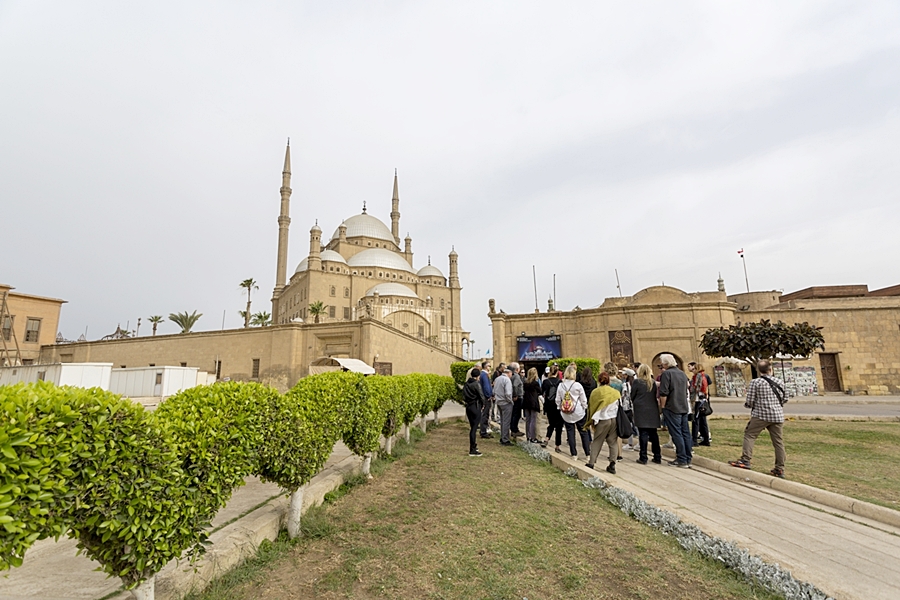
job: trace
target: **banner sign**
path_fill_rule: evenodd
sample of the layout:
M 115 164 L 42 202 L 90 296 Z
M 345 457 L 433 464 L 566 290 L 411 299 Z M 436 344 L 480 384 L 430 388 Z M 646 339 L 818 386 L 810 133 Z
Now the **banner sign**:
M 562 357 L 561 348 L 561 335 L 553 335 L 550 336 L 516 337 L 518 362 L 524 362 L 547 361 L 553 359 Z

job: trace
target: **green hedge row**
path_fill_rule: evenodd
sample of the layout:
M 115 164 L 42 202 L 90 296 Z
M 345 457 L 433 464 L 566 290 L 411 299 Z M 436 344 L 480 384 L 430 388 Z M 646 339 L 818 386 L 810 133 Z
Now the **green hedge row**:
M 574 357 L 572 358 L 563 358 L 553 359 L 547 362 L 547 367 L 555 363 L 559 366 L 561 374 L 562 375 L 569 364 L 575 362 L 577 369 L 577 373 L 580 375 L 584 368 L 588 366 L 591 368 L 594 378 L 597 378 L 602 368 L 601 362 L 599 360 L 591 358 Z
M 202 553 L 211 521 L 248 475 L 255 475 L 292 493 L 322 469 L 337 441 L 342 440 L 359 456 L 377 450 L 380 434 L 394 435 L 399 427 L 440 408 L 446 400 L 458 397 L 453 378 L 433 375 L 371 376 L 337 372 L 305 377 L 285 395 L 260 384 L 231 382 L 193 388 L 172 396 L 151 413 L 130 401 L 97 389 L 59 387 L 43 382 L 0 387 L 0 570 L 21 565 L 26 550 L 37 540 L 66 534 L 109 575 L 120 577 L 129 588 L 152 576 L 172 559 L 185 555 L 191 559 Z

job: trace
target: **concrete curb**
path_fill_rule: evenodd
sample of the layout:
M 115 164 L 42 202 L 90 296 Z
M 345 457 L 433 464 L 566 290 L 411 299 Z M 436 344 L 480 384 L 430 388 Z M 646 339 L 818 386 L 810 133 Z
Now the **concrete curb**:
M 759 485 L 806 500 L 896 527 L 900 527 L 900 511 L 898 511 L 797 482 L 778 478 L 758 472 L 736 468 L 728 464 L 700 456 L 694 455 L 692 461 L 694 465 L 738 479 Z M 675 459 L 675 453 L 669 449 L 663 449 L 663 456 Z
M 829 421 L 862 422 L 868 421 L 875 422 L 900 422 L 900 415 L 896 416 L 888 416 L 882 415 L 878 416 L 856 415 L 788 415 L 785 417 L 787 421 Z M 706 418 L 710 420 L 749 420 L 749 414 L 728 414 L 714 413 Z

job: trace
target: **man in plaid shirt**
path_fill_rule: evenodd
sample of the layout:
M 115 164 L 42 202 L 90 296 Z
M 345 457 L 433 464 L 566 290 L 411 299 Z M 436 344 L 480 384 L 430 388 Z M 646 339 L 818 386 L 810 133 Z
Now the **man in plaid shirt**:
M 728 462 L 731 466 L 747 469 L 751 468 L 752 453 L 756 439 L 763 429 L 768 430 L 775 452 L 775 467 L 769 472 L 774 476 L 784 478 L 785 451 L 782 437 L 784 418 L 783 404 L 787 401 L 783 382 L 769 377 L 771 367 L 769 361 L 764 360 L 757 362 L 757 369 L 760 376 L 748 385 L 745 407 L 751 409 L 751 416 L 744 432 L 742 455 L 739 460 Z

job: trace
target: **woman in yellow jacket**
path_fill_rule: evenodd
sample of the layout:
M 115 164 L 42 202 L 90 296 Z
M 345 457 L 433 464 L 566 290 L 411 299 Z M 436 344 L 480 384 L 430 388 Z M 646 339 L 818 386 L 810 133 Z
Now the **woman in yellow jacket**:
M 605 470 L 612 474 L 616 474 L 616 463 L 619 451 L 618 438 L 616 427 L 616 417 L 621 392 L 610 386 L 610 378 L 606 372 L 601 372 L 598 378 L 599 386 L 592 392 L 589 400 L 587 413 L 588 417 L 585 427 L 593 426 L 593 438 L 588 467 L 593 468 L 602 448 L 604 441 L 609 445 L 609 464 Z

